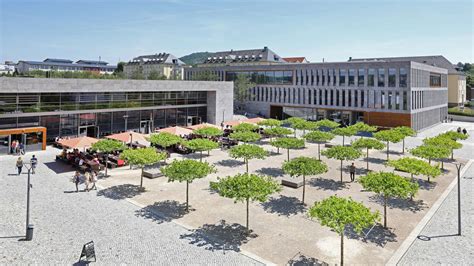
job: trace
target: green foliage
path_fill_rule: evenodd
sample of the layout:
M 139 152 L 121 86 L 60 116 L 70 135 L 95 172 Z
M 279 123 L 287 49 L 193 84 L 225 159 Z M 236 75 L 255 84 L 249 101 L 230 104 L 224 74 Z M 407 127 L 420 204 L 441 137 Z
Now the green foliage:
M 361 132 L 374 132 L 378 129 L 377 128 L 376 126 L 372 126 L 368 125 L 363 122 L 358 122 L 353 125 L 349 126 L 352 128 L 357 131 L 356 132 L 356 133 Z
M 345 137 L 347 137 L 355 135 L 357 132 L 357 130 L 356 129 L 349 126 L 350 127 L 341 128 L 341 127 L 333 129 L 332 132 L 333 134 L 338 135 L 343 137 L 343 146 L 344 144 Z
M 272 136 L 278 136 L 276 137 L 288 135 L 293 133 L 293 131 L 292 130 L 287 128 L 281 127 L 278 126 L 278 127 L 269 128 L 265 128 L 264 130 L 264 134 Z
M 178 58 L 185 63 L 185 64 L 190 65 L 202 64 L 207 58 L 213 56 L 213 53 L 207 52 L 196 52 L 185 56 Z
M 242 102 L 246 100 L 246 96 L 248 95 L 249 89 L 250 89 L 256 86 L 256 84 L 252 82 L 248 76 L 243 74 L 239 74 L 234 81 L 234 99 L 240 102 Z
M 248 161 L 251 159 L 264 159 L 268 156 L 268 152 L 263 149 L 263 148 L 256 145 L 248 144 L 241 144 L 243 145 L 239 145 L 232 147 L 229 151 L 229 155 L 231 158 L 238 159 L 242 158 L 246 164 L 246 170 L 248 173 Z
M 106 153 L 110 153 L 116 151 L 120 151 L 126 149 L 126 148 L 122 142 L 116 140 L 110 139 L 102 139 L 97 142 L 93 144 L 92 144 L 91 148 L 92 150 Z
M 361 203 L 355 201 L 350 198 L 344 198 L 333 195 L 321 201 L 315 203 L 309 210 L 309 216 L 317 219 L 322 225 L 330 228 L 340 235 L 344 234 L 344 231 L 347 226 L 351 225 L 355 232 L 360 234 L 363 229 L 373 226 L 376 222 L 380 220 L 380 215 L 379 211 L 373 212 L 367 207 L 366 207 Z
M 434 178 L 442 174 L 438 166 L 432 166 L 427 162 L 416 158 L 408 157 L 404 157 L 397 160 L 391 160 L 387 162 L 387 165 L 395 168 L 395 170 L 401 171 L 409 173 L 413 175 L 423 175 L 428 176 L 428 181 L 432 177 Z
M 231 133 L 229 137 L 232 139 L 239 141 L 245 142 L 245 143 L 258 141 L 261 137 L 262 136 L 258 133 L 249 131 L 240 131 L 232 133 Z
M 305 131 L 306 130 L 312 130 L 317 128 L 316 123 L 314 122 L 308 121 L 304 121 L 302 122 L 294 123 L 292 124 L 292 128 Z
M 359 181 L 363 187 L 365 189 L 381 195 L 385 197 L 391 197 L 404 199 L 408 199 L 411 195 L 415 195 L 418 190 L 418 186 L 413 186 L 410 180 L 396 174 L 389 172 L 371 172 L 364 176 L 360 177 Z
M 234 176 L 229 176 L 225 178 L 219 178 L 217 182 L 211 182 L 210 187 L 220 195 L 229 198 L 234 199 L 234 202 L 243 202 L 247 200 L 263 202 L 267 201 L 270 195 L 281 190 L 280 185 L 270 177 L 253 174 L 243 173 L 245 174 L 238 174 Z
M 447 148 L 443 146 L 423 145 L 421 145 L 409 151 L 414 156 L 426 159 L 430 161 L 434 159 L 448 158 L 451 153 L 450 149 Z
M 271 142 L 271 145 L 275 147 L 287 149 L 294 149 L 303 148 L 304 146 L 304 141 L 303 139 L 288 137 L 280 137 L 282 138 L 277 138 L 277 139 Z
M 223 131 L 217 128 L 213 127 L 203 127 L 193 131 L 194 134 L 197 135 L 205 137 L 210 137 L 221 136 L 223 133 Z
M 149 80 L 165 80 L 168 78 L 164 75 L 160 75 L 158 71 L 156 70 L 151 70 L 147 78 Z
M 416 131 L 409 127 L 405 126 L 401 126 L 393 129 L 394 131 L 398 132 L 404 136 L 405 137 L 411 137 L 416 135 Z
M 139 68 L 138 68 L 132 72 L 130 78 L 136 80 L 142 80 L 146 78 L 144 76 L 141 69 Z
M 161 132 L 156 134 L 151 134 L 150 138 L 150 142 L 154 145 L 157 145 L 164 148 L 167 148 L 171 146 L 182 142 L 183 140 L 182 138 L 176 135 L 169 133 L 165 132 Z
M 122 73 L 124 69 L 124 64 L 125 66 L 126 62 L 118 62 L 117 67 L 114 72 L 114 74 Z
M 133 149 L 129 149 L 125 150 L 121 153 L 120 157 L 125 160 L 128 161 L 129 164 L 134 165 L 141 167 L 154 164 L 166 158 L 166 154 L 162 152 L 158 153 L 155 148 L 149 147 L 150 148 Z
M 282 170 L 287 174 L 293 177 L 305 176 L 316 175 L 324 173 L 328 171 L 328 168 L 326 164 L 314 158 L 306 157 L 298 157 L 283 163 Z
M 232 130 L 235 132 L 241 132 L 248 131 L 252 132 L 258 129 L 258 126 L 253 124 L 247 123 L 243 123 L 236 125 L 232 127 Z
M 385 148 L 385 144 L 376 139 L 370 138 L 360 138 L 351 143 L 352 147 L 359 149 L 372 149 L 381 150 Z
M 349 146 L 344 146 L 336 145 L 322 152 L 323 155 L 329 158 L 340 160 L 342 161 L 347 160 L 353 160 L 358 158 L 362 155 L 361 151 L 353 147 Z
M 391 130 L 383 130 L 376 133 L 374 133 L 374 137 L 379 140 L 381 141 L 388 142 L 397 143 L 403 140 L 404 139 L 404 135 L 399 131 L 394 129 L 389 129 Z
M 275 119 L 266 119 L 256 123 L 260 126 L 265 126 L 273 128 L 274 127 L 280 127 L 282 123 L 282 121 Z
M 422 142 L 426 145 L 438 146 L 445 147 L 451 150 L 454 149 L 458 149 L 462 148 L 462 144 L 446 136 L 440 135 L 435 137 L 429 138 L 425 138 Z
M 332 129 L 337 128 L 341 125 L 338 123 L 327 119 L 323 119 L 316 122 L 317 129 L 318 128 L 327 128 Z
M 335 135 L 329 132 L 318 131 L 316 130 L 317 131 L 312 131 L 303 136 L 306 140 L 317 143 L 324 143 L 329 141 L 333 139 Z
M 442 133 L 437 136 L 441 136 L 449 138 L 456 141 L 459 140 L 466 140 L 469 136 L 469 135 L 457 132 L 458 131 L 449 131 Z
M 192 80 L 197 81 L 219 81 L 219 76 L 210 71 L 206 70 L 207 71 L 198 71 L 198 72 L 193 74 L 192 79 Z
M 469 107 L 465 107 L 463 108 L 455 106 L 457 107 L 448 108 L 448 114 L 455 115 L 465 116 L 474 117 L 474 109 Z
M 306 122 L 306 120 L 302 118 L 298 117 L 290 117 L 285 120 L 284 119 L 284 123 L 286 123 L 290 125 L 290 127 L 293 127 L 295 124 L 302 123 Z
M 194 139 L 184 142 L 184 146 L 194 151 L 199 151 L 199 152 L 203 151 L 207 151 L 218 148 L 219 146 L 220 145 L 216 142 L 208 139 L 196 138 L 198 139 Z
M 119 79 L 123 78 L 122 72 L 114 72 L 114 74 L 102 74 L 98 72 L 88 71 L 58 71 L 54 70 L 48 71 L 36 70 L 26 72 L 24 76 L 39 78 L 64 78 L 87 79 Z
M 179 182 L 191 182 L 196 179 L 203 178 L 212 173 L 216 173 L 217 172 L 214 166 L 206 162 L 200 162 L 195 160 L 187 159 L 181 160 L 175 160 L 167 166 L 161 168 L 161 172 L 168 178 L 170 182 L 178 181 Z

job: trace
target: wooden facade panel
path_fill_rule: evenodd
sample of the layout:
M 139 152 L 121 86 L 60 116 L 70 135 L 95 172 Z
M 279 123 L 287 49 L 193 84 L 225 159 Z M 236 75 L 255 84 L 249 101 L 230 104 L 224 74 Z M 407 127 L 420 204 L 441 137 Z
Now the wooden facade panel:
M 411 127 L 411 115 L 409 114 L 392 113 L 378 112 L 364 112 L 364 122 L 370 125 L 374 125 L 382 127 L 391 127 L 404 126 Z
M 44 150 L 46 149 L 47 129 L 44 127 L 31 127 L 29 128 L 17 128 L 0 130 L 0 136 L 3 135 L 7 136 L 10 135 L 20 134 L 31 133 L 36 133 L 41 132 L 42 134 L 42 150 Z

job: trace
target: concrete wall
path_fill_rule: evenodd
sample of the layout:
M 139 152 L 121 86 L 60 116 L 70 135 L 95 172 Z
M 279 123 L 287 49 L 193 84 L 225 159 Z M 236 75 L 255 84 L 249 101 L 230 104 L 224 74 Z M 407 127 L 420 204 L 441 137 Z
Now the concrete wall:
M 467 95 L 466 88 L 466 77 L 462 75 L 454 74 L 449 74 L 448 77 L 448 104 L 450 107 L 453 106 L 458 106 L 466 102 Z

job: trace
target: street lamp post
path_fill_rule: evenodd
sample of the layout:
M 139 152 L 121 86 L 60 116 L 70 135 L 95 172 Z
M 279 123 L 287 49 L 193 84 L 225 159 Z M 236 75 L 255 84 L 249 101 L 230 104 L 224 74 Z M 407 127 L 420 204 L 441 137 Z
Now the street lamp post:
M 28 241 L 32 240 L 33 234 L 33 226 L 29 224 L 30 212 L 30 191 L 31 187 L 32 187 L 30 182 L 31 166 L 29 163 L 24 163 L 25 167 L 28 169 L 27 188 L 27 199 L 26 218 L 26 227 L 25 240 Z
M 460 181 L 461 183 L 460 174 L 462 166 L 462 163 L 458 163 L 460 164 L 455 164 L 457 169 L 457 186 L 458 192 L 457 190 L 458 196 L 457 194 L 458 198 L 458 235 L 461 236 L 461 190 Z
M 128 117 L 129 117 L 127 114 L 122 117 L 125 119 L 125 131 L 127 131 L 127 127 Z

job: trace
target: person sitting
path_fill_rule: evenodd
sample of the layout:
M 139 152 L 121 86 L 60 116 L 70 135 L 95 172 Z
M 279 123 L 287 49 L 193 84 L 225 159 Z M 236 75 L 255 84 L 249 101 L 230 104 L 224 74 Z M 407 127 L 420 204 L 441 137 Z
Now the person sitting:
M 78 164 L 80 166 L 82 166 L 84 164 L 84 160 L 81 158 L 80 157 Z
M 99 159 L 96 157 L 94 157 L 92 161 L 95 163 L 99 164 Z

